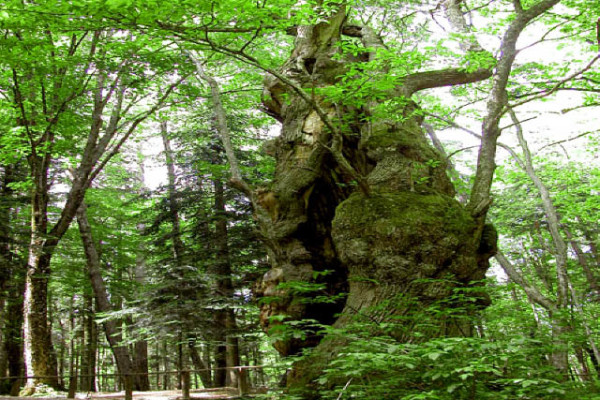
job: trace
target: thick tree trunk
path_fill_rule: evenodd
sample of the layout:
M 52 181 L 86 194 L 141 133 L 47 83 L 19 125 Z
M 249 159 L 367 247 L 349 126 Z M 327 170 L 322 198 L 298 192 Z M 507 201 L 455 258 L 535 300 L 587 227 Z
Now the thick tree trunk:
M 215 315 L 213 333 L 214 344 L 213 349 L 214 358 L 213 365 L 214 370 L 213 377 L 213 382 L 215 387 L 225 387 L 227 381 L 226 366 L 227 368 L 226 355 L 226 342 L 224 324 L 220 326 L 222 312 L 220 312 L 221 315 Z
M 134 348 L 134 363 L 135 369 L 136 375 L 135 379 L 136 383 L 136 390 L 143 391 L 150 391 L 150 384 L 148 372 L 148 346 L 145 340 L 135 341 Z
M 77 211 L 77 219 L 87 261 L 87 270 L 94 293 L 97 307 L 99 313 L 114 311 L 110 302 L 107 290 L 102 279 L 99 256 L 92 236 L 91 228 L 88 221 L 85 204 L 82 204 Z M 120 343 L 122 339 L 118 321 L 113 320 L 109 320 L 103 323 L 106 338 L 114 355 L 119 373 L 124 384 L 126 376 L 133 372 L 133 367 L 130 355 L 127 346 Z
M 48 282 L 50 271 L 50 255 L 42 250 L 43 239 L 36 232 L 32 236 L 25 287 L 24 300 L 24 356 L 27 376 L 40 378 L 27 378 L 28 386 L 32 387 L 37 383 L 43 383 L 55 388 L 58 388 L 57 362 L 53 349 L 47 313 L 47 298 Z
M 53 248 L 49 246 L 46 239 L 48 222 L 47 218 L 48 196 L 48 167 L 45 158 L 30 156 L 31 173 L 34 183 L 31 198 L 31 236 L 30 240 L 23 306 L 24 320 L 24 358 L 27 378 L 27 386 L 32 387 L 37 383 L 42 383 L 58 388 L 57 367 L 57 361 L 53 351 L 51 336 L 47 313 L 47 302 L 48 282 L 50 274 L 50 264 Z M 44 378 L 30 378 L 35 376 Z
M 287 320 L 309 319 L 342 329 L 357 317 L 385 322 L 395 315 L 409 315 L 439 301 L 450 298 L 456 288 L 464 288 L 484 278 L 489 258 L 496 250 L 496 235 L 493 227 L 480 228 L 479 223 L 454 197 L 454 188 L 445 173 L 446 161 L 429 143 L 420 126 L 418 107 L 409 98 L 415 91 L 429 87 L 479 80 L 490 75 L 485 73 L 474 76 L 449 70 L 406 76 L 399 87 L 387 94 L 400 99 L 396 113 L 403 118 L 386 121 L 372 99 L 360 105 L 330 100 L 319 91 L 337 84 L 352 62 L 361 62 L 340 53 L 340 42 L 346 16 L 343 8 L 320 25 L 298 27 L 295 48 L 277 77 L 270 75 L 265 80 L 264 103 L 269 113 L 283 123 L 281 135 L 265 146 L 265 151 L 277 160 L 275 178 L 270 188 L 254 191 L 256 213 L 272 267 L 262 280 L 260 293 L 272 298 L 261 306 L 261 321 L 266 331 L 275 331 L 282 322 L 277 316 L 285 315 Z M 342 343 L 327 341 L 313 331 L 307 330 L 304 337 L 277 341 L 274 346 L 283 354 L 295 354 L 305 347 L 318 346 L 312 356 L 294 368 L 287 385 L 302 387 L 320 375 L 329 357 L 334 356 Z M 458 315 L 431 321 L 427 336 L 472 334 L 470 323 Z M 381 42 L 368 28 L 362 28 L 361 38 L 366 48 L 374 48 Z M 318 303 L 310 299 L 328 295 L 338 297 L 334 303 Z M 316 284 L 311 292 L 295 290 L 293 286 L 307 288 L 306 284 Z M 397 339 L 409 340 L 411 329 L 406 329 Z M 489 300 L 482 295 L 479 302 L 483 305 Z M 314 93 L 307 98 L 306 91 Z

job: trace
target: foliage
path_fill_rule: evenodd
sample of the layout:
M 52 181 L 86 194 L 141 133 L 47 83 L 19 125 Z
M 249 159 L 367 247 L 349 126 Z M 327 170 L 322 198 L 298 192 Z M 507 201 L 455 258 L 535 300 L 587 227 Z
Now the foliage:
M 498 285 L 493 293 L 493 306 L 474 315 L 473 323 L 477 325 L 480 334 L 473 337 L 436 337 L 427 339 L 427 335 L 419 334 L 425 314 L 444 312 L 437 304 L 429 310 L 423 310 L 410 317 L 415 328 L 411 332 L 413 340 L 398 340 L 398 332 L 403 331 L 407 323 L 406 319 L 396 323 L 379 323 L 363 318 L 357 318 L 356 322 L 342 329 L 333 330 L 334 340 L 344 344 L 339 354 L 329 361 L 323 375 L 315 380 L 324 399 L 394 399 L 413 400 L 418 399 L 437 400 L 448 399 L 569 399 L 576 395 L 585 398 L 595 398 L 588 388 L 574 382 L 565 384 L 544 359 L 552 345 L 552 338 L 548 335 L 532 334 L 522 322 L 534 319 L 526 308 L 518 308 L 516 313 L 510 295 L 512 288 L 506 285 Z M 457 310 L 447 310 L 449 318 Z M 289 400 L 296 398 L 291 395 L 281 397 Z M 506 307 L 512 308 L 511 312 L 507 312 Z
M 0 226 L 9 232 L 0 240 L 9 247 L 12 264 L 1 266 L 15 285 L 23 278 L 32 220 L 31 195 L 39 184 L 34 166 L 36 157 L 47 159 L 47 196 L 49 224 L 58 221 L 94 126 L 118 125 L 117 135 L 107 142 L 110 153 L 93 161 L 95 175 L 85 196 L 94 235 L 101 257 L 103 279 L 116 312 L 95 315 L 96 322 L 119 321 L 130 348 L 143 339 L 150 342 L 155 362 L 165 368 L 174 360 L 162 361 L 162 353 L 193 340 L 210 360 L 215 330 L 213 315 L 226 308 L 234 309 L 239 329 L 231 334 L 240 339 L 248 363 L 277 360 L 268 342 L 329 335 L 343 344 L 315 383 L 324 399 L 591 399 L 598 395 L 598 361 L 590 351 L 590 341 L 598 341 L 600 304 L 593 282 L 597 275 L 600 209 L 597 130 L 587 129 L 586 140 L 568 160 L 540 133 L 534 171 L 548 187 L 561 220 L 561 233 L 570 244 L 567 267 L 573 293 L 563 316 L 570 326 L 558 337 L 552 329 L 554 315 L 531 300 L 515 282 L 491 278 L 492 306 L 482 311 L 469 292 L 456 293 L 453 299 L 382 322 L 366 317 L 338 330 L 312 319 L 295 321 L 284 315 L 270 316 L 273 326 L 267 339 L 258 328 L 258 307 L 282 300 L 277 295 L 254 301 L 253 288 L 267 268 L 267 256 L 257 234 L 250 200 L 227 185 L 228 167 L 214 124 L 208 87 L 193 75 L 195 69 L 186 52 L 194 52 L 219 83 L 236 153 L 245 179 L 258 188 L 273 186 L 274 162 L 264 149 L 279 126 L 260 109 L 264 70 L 275 70 L 286 61 L 298 26 L 325 22 L 340 2 L 275 0 L 260 2 L 226 0 L 217 2 L 117 0 L 27 1 L 5 0 L 0 7 L 0 174 L 16 171 L 2 193 Z M 492 80 L 421 92 L 414 97 L 418 109 L 407 114 L 408 99 L 401 95 L 382 101 L 409 74 L 454 66 L 467 72 L 494 67 L 499 56 L 498 38 L 515 18 L 515 4 L 533 8 L 540 0 L 516 2 L 476 0 L 460 2 L 473 30 L 455 33 L 446 23 L 441 2 L 367 0 L 349 2 L 348 25 L 369 24 L 386 45 L 376 49 L 365 47 L 356 37 L 344 36 L 338 41 L 339 60 L 362 60 L 345 66 L 332 86 L 303 88 L 312 99 L 325 98 L 330 104 L 365 111 L 377 99 L 381 103 L 360 114 L 361 123 L 401 124 L 418 114 L 442 135 L 451 122 L 478 126 L 486 111 L 482 104 L 489 96 Z M 594 62 L 598 44 L 594 24 L 600 9 L 594 1 L 563 0 L 558 7 L 530 23 L 508 81 L 506 103 L 541 117 L 545 107 L 567 93 L 581 93 L 560 104 L 562 119 L 571 121 L 576 110 L 594 110 L 599 104 L 600 71 Z M 499 160 L 491 218 L 501 235 L 503 250 L 529 284 L 554 301 L 558 282 L 550 225 L 535 186 L 514 160 Z M 48 305 L 56 351 L 66 372 L 68 357 L 75 369 L 86 346 L 82 327 L 92 291 L 77 228 L 72 226 L 56 247 L 49 278 Z M 167 121 L 174 150 L 175 186 L 144 187 L 143 165 L 163 166 L 165 162 L 160 150 L 145 161 L 147 147 L 159 147 L 157 125 Z M 226 299 L 211 289 L 218 279 L 209 272 L 222 256 L 215 250 L 217 222 L 226 220 L 234 296 Z M 276 289 L 304 296 L 303 303 L 316 307 L 345 302 L 345 292 L 332 296 L 325 291 L 328 271 L 317 272 L 313 283 L 286 281 Z M 466 142 L 462 131 L 448 130 L 449 158 L 458 164 L 453 173 L 460 193 L 468 198 L 466 171 L 474 168 Z M 427 333 L 436 317 L 452 318 L 464 311 L 474 319 L 463 322 L 478 328 L 475 337 L 446 337 Z M 547 360 L 560 343 L 568 350 L 571 377 L 559 377 Z M 179 209 L 184 254 L 176 261 L 169 189 Z M 356 124 L 344 115 L 335 115 L 346 142 L 356 141 Z M 225 182 L 226 213 L 215 210 L 215 181 Z M 6 326 L 9 286 L 0 287 L 0 329 Z M 473 37 L 485 44 L 485 51 L 463 51 L 461 46 Z M 277 366 L 267 379 L 272 385 L 277 375 L 299 357 Z M 126 140 L 130 126 L 140 131 L 136 144 Z M 444 168 L 440 161 L 423 160 L 424 169 Z M 150 113 L 170 85 L 175 91 Z M 396 299 L 387 299 L 374 314 L 385 311 Z M 143 264 L 144 278 L 138 279 L 135 266 Z M 289 151 L 289 143 L 279 143 L 277 151 Z M 538 48 L 545 55 L 540 58 L 527 51 Z M 415 182 L 426 187 L 428 175 Z M 513 127 L 507 117 L 500 125 Z

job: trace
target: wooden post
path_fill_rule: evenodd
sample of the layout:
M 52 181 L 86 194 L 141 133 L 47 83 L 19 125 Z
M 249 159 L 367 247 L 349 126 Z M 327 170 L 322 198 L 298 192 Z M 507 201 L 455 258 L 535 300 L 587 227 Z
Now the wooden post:
M 133 380 L 131 375 L 125 375 L 124 378 L 124 382 L 125 400 L 132 400 L 133 398 L 132 394 L 133 388 Z
M 75 375 L 71 375 L 69 381 L 69 388 L 67 398 L 72 399 L 74 400 L 77 389 L 77 376 Z
M 185 400 L 189 400 L 190 398 L 190 386 L 191 382 L 190 375 L 190 371 L 186 369 L 181 372 L 182 380 L 182 399 Z
M 238 391 L 240 396 L 244 396 L 247 392 L 246 370 L 241 367 L 239 367 L 235 369 L 237 375 Z

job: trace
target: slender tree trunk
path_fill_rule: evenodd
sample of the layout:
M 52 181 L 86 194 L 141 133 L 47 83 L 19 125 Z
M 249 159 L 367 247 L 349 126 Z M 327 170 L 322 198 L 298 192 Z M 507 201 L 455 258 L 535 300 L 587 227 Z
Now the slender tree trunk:
M 566 379 L 568 372 L 568 349 L 565 334 L 572 329 L 568 317 L 567 308 L 569 304 L 569 279 L 567 271 L 568 248 L 565 240 L 560 232 L 560 226 L 559 217 L 548 189 L 536 173 L 533 166 L 532 156 L 523 134 L 522 127 L 514 111 L 508 110 L 515 125 L 520 145 L 523 151 L 524 161 L 524 169 L 538 191 L 542 202 L 542 207 L 548 223 L 548 229 L 552 239 L 553 248 L 551 250 L 555 258 L 555 263 L 557 283 L 556 298 L 556 309 L 552 317 L 552 331 L 555 342 L 555 348 L 552 355 L 553 365 L 562 376 Z
M 101 313 L 105 312 L 114 311 L 109 299 L 108 293 L 103 281 L 101 273 L 100 261 L 92 235 L 91 228 L 88 222 L 85 203 L 79 207 L 77 214 L 77 219 L 87 261 L 87 270 L 94 293 L 97 307 L 97 311 Z M 120 329 L 120 321 L 110 320 L 103 323 L 106 338 L 115 358 L 118 370 L 125 385 L 126 376 L 133 372 L 133 367 L 130 355 L 127 346 L 120 343 L 122 339 Z
M 10 283 L 7 287 L 7 298 L 5 314 L 7 317 L 4 328 L 4 339 L 3 346 L 7 359 L 7 376 L 20 377 L 24 375 L 23 343 L 22 338 L 23 316 L 23 301 L 22 294 L 24 290 L 25 279 L 24 274 L 24 267 L 21 273 L 15 271 L 11 276 Z M 11 396 L 17 396 L 19 392 L 19 388 L 23 381 L 18 378 L 13 378 L 9 380 L 8 388 Z
M 211 346 L 209 342 L 207 342 L 203 344 L 201 353 L 202 359 L 209 370 L 210 377 L 209 378 L 211 383 L 211 387 L 216 387 L 212 371 L 214 365 L 214 361 L 212 357 L 211 358 L 212 352 Z
M 164 371 L 163 388 L 163 390 L 169 390 L 170 386 L 170 374 L 166 373 L 168 372 L 170 367 L 169 358 L 169 350 L 168 345 L 166 341 L 163 342 L 162 351 L 162 359 Z
M 233 299 L 232 271 L 231 267 L 228 241 L 227 214 L 225 206 L 225 187 L 220 179 L 214 179 L 216 220 L 215 225 L 215 239 L 217 251 L 217 258 L 213 268 L 209 271 L 216 276 L 216 293 L 220 299 L 226 306 L 223 310 L 223 315 L 219 315 L 220 319 L 216 322 L 224 328 L 223 331 L 225 335 L 225 352 L 226 365 L 228 368 L 229 382 L 232 387 L 237 387 L 238 383 L 237 373 L 231 368 L 240 365 L 239 346 L 239 339 L 237 336 L 237 324 L 233 308 L 231 306 Z
M 185 279 L 184 263 L 185 251 L 181 233 L 181 223 L 179 213 L 179 205 L 176 196 L 176 179 L 175 164 L 170 140 L 168 136 L 167 123 L 162 121 L 161 126 L 161 134 L 165 151 L 165 156 L 167 169 L 168 187 L 169 213 L 172 230 L 173 257 L 176 270 L 181 279 Z M 185 369 L 187 364 L 187 355 L 184 354 L 187 350 L 184 344 L 184 326 L 187 321 L 181 321 L 179 325 L 177 352 L 178 358 L 177 363 L 179 372 Z M 181 375 L 178 375 L 177 386 L 180 389 L 182 384 Z
M 98 337 L 96 324 L 94 320 L 95 314 L 93 307 L 94 300 L 91 294 L 84 294 L 84 303 L 83 324 L 84 340 L 82 353 L 81 372 L 80 386 L 79 389 L 85 392 L 95 392 L 97 389 L 95 383 L 96 379 L 95 375 L 96 367 L 96 357 Z
M 67 354 L 67 340 L 66 342 L 67 335 L 66 330 L 64 326 L 64 323 L 60 318 L 58 322 L 61 340 L 60 343 L 60 351 L 58 357 L 58 374 L 61 378 L 59 383 L 64 386 L 65 370 Z
M 142 391 L 149 391 L 150 387 L 148 359 L 148 345 L 147 341 L 142 339 L 143 340 L 137 340 L 134 344 L 134 367 L 137 374 L 135 378 L 137 390 Z M 140 286 L 144 285 L 146 281 L 145 260 L 144 251 L 145 251 L 143 243 L 140 243 L 136 257 L 136 264 L 134 274 L 135 282 Z M 144 224 L 140 224 L 137 229 L 140 234 L 144 229 Z
M 75 309 L 75 300 L 74 296 L 70 298 L 69 319 L 70 330 L 71 336 L 69 344 L 69 379 L 77 375 L 78 375 L 77 362 L 78 351 L 76 344 L 78 337 L 78 330 L 76 326 Z M 71 381 L 71 379 L 68 380 Z
M 155 350 L 155 368 L 156 376 L 155 374 L 156 382 L 156 389 L 154 390 L 160 390 L 161 388 L 160 370 L 161 360 L 160 343 L 156 341 Z
M 177 353 L 177 368 L 178 372 L 177 377 L 177 389 L 182 391 L 183 380 L 181 372 L 185 369 L 184 365 L 185 361 L 184 359 L 183 340 L 181 329 L 179 330 L 176 347 Z
M 8 186 L 12 180 L 12 166 L 4 166 L 0 176 L 0 377 L 4 377 L 8 366 L 8 359 L 5 346 L 6 340 L 5 335 L 7 315 L 7 295 L 6 291 L 14 269 L 10 247 L 11 242 L 10 237 L 10 215 L 12 191 Z M 0 392 L 1 392 L 5 382 L 0 382 Z
M 6 310 L 5 288 L 0 288 L 0 377 L 5 377 L 8 365 L 8 361 L 5 346 L 6 338 L 5 340 Z M 0 382 L 0 393 L 2 393 L 4 385 L 4 382 Z
M 195 345 L 195 341 L 191 339 L 188 339 L 188 350 L 194 369 L 199 370 L 200 379 L 204 388 L 211 388 L 213 385 L 211 380 L 211 376 L 210 371 L 208 367 L 204 362 L 201 357 Z
M 562 226 L 562 229 L 565 233 L 568 239 L 571 246 L 577 257 L 579 264 L 582 268 L 586 277 L 587 282 L 591 291 L 597 296 L 600 296 L 600 286 L 594 272 L 590 267 L 588 259 L 582 249 L 578 242 L 576 241 L 571 232 L 566 226 Z
M 591 381 L 592 379 L 585 352 L 584 352 L 583 348 L 579 347 L 578 346 L 575 350 L 576 357 L 579 362 L 581 366 L 581 374 L 580 374 L 582 381 Z

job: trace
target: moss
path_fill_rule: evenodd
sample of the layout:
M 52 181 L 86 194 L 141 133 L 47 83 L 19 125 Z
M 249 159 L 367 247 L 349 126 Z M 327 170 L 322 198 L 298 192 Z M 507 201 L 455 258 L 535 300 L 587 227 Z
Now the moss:
M 356 193 L 338 206 L 332 226 L 332 237 L 341 260 L 348 266 L 351 276 L 356 276 L 396 283 L 403 285 L 415 279 L 435 277 L 444 272 L 450 272 L 457 277 L 468 276 L 476 266 L 474 258 L 461 256 L 465 254 L 476 254 L 470 239 L 474 226 L 474 221 L 458 202 L 451 198 L 441 194 L 422 194 L 406 191 L 391 193 L 375 193 L 369 197 Z
M 352 232 L 361 233 L 368 231 L 381 234 L 392 234 L 401 230 L 410 232 L 417 227 L 425 228 L 443 225 L 445 231 L 450 230 L 460 232 L 471 226 L 473 222 L 468 213 L 464 211 L 461 205 L 453 199 L 441 194 L 430 193 L 426 194 L 405 191 L 392 193 L 374 193 L 370 197 L 366 197 L 359 193 L 355 193 L 337 207 L 333 224 L 334 228 L 340 232 L 345 232 L 352 236 Z

